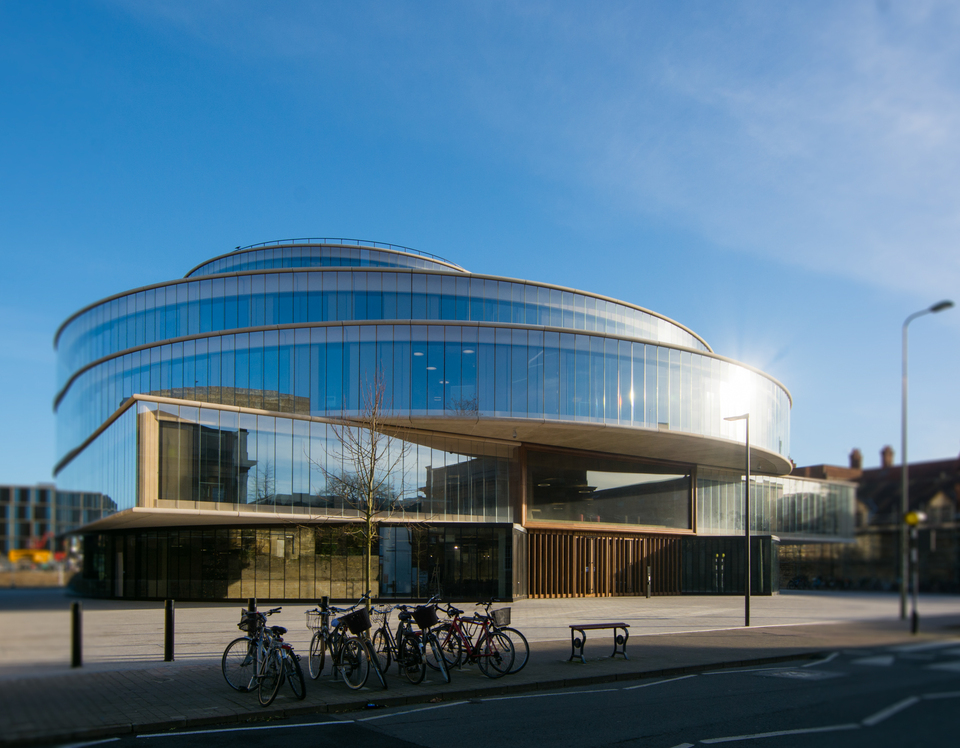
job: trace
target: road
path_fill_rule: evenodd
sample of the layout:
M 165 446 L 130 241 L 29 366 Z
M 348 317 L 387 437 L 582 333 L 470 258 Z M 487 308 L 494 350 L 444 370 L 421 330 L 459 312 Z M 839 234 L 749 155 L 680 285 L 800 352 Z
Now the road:
M 82 744 L 129 748 L 183 748 L 188 745 L 253 747 L 332 744 L 361 748 L 386 745 L 443 748 L 460 745 L 584 748 L 615 745 L 671 748 L 718 744 L 745 744 L 803 748 L 956 745 L 960 699 L 960 639 L 920 644 L 840 651 L 818 661 L 805 660 L 768 667 L 717 671 L 658 680 L 477 699 L 459 702 L 380 709 L 285 722 L 116 739 Z

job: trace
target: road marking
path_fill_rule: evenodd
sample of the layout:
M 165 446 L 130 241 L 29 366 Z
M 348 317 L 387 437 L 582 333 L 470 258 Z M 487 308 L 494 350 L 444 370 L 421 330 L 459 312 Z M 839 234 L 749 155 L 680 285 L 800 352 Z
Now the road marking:
M 765 672 L 769 672 L 780 671 L 793 668 L 779 666 L 777 667 L 756 668 L 750 669 L 727 669 L 702 673 L 702 675 L 738 674 L 744 673 Z
M 691 674 L 689 675 L 681 676 L 665 680 L 637 685 L 624 688 L 624 691 L 660 685 L 690 678 L 696 677 L 696 674 Z
M 949 671 L 956 672 L 960 672 L 960 660 L 956 661 L 937 663 L 926 665 L 924 669 Z
M 876 656 L 866 657 L 850 661 L 856 665 L 881 666 L 892 666 L 896 659 L 894 655 L 878 655 Z
M 801 665 L 801 667 L 806 668 L 813 667 L 828 663 L 834 659 L 839 656 L 840 652 L 833 652 L 825 658 L 805 664 Z
M 86 748 L 120 740 L 120 737 L 114 737 L 92 741 L 73 743 L 60 746 L 58 748 Z
M 956 698 L 960 698 L 960 691 L 956 691 L 954 692 L 947 692 L 933 693 L 923 694 L 923 699 L 937 699 Z
M 893 652 L 917 652 L 934 649 L 956 646 L 957 640 L 949 640 L 947 641 L 940 641 L 903 645 L 888 647 L 887 650 Z
M 919 697 L 913 696 L 902 700 L 862 720 L 862 724 L 871 727 L 892 716 L 899 712 L 912 706 L 920 701 Z
M 598 689 L 596 690 L 566 691 L 558 692 L 530 694 L 526 694 L 514 696 L 492 697 L 479 699 L 479 701 L 484 702 L 519 699 L 535 698 L 555 696 L 576 695 L 592 694 L 596 693 L 613 692 L 621 689 Z
M 700 742 L 704 744 L 710 744 L 755 739 L 793 735 L 819 733 L 859 729 L 861 725 L 854 723 L 849 724 L 845 724 L 821 727 L 779 731 L 717 738 L 701 740 Z
M 672 747 L 673 748 L 693 748 L 694 744 L 688 743 L 682 743 Z
M 416 713 L 460 705 L 468 704 L 468 701 L 460 701 L 447 703 L 416 709 L 407 710 L 402 712 L 383 714 L 355 720 L 357 722 L 363 722 L 392 717 L 396 717 Z
M 760 677 L 775 677 L 809 681 L 840 677 L 847 674 L 834 671 L 791 669 L 755 672 L 754 675 Z
M 307 727 L 316 727 L 333 725 L 350 724 L 356 720 L 331 720 L 323 722 L 288 724 L 278 724 L 202 730 L 137 735 L 136 738 L 153 738 L 176 737 L 235 732 L 298 728 Z

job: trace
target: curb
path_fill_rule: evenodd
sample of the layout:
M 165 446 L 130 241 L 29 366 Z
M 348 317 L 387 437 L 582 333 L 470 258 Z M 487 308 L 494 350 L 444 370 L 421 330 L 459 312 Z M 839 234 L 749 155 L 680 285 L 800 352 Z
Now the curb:
M 622 682 L 700 673 L 707 671 L 770 664 L 798 660 L 813 660 L 826 656 L 827 651 L 807 651 L 776 656 L 665 668 L 655 670 L 595 675 L 478 688 L 426 692 L 421 695 L 373 698 L 373 693 L 367 698 L 354 701 L 298 707 L 294 706 L 246 713 L 223 714 L 198 717 L 176 716 L 162 722 L 127 724 L 81 728 L 22 738 L 8 737 L 0 740 L 0 745 L 15 748 L 22 746 L 35 746 L 68 741 L 84 741 L 189 730 L 195 728 L 263 723 L 316 714 L 337 714 L 366 710 L 368 704 L 375 703 L 382 708 L 439 702 L 472 700 L 492 696 L 499 696 L 615 682 Z

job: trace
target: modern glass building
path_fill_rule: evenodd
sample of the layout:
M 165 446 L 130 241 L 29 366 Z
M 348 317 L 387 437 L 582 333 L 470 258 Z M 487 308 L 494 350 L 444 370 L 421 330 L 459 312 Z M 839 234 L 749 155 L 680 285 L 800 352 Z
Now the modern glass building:
M 760 371 L 717 354 L 691 329 L 647 309 L 596 294 L 541 283 L 475 274 L 439 257 L 392 245 L 317 238 L 246 247 L 201 263 L 183 278 L 118 294 L 81 309 L 63 324 L 54 339 L 58 355 L 58 486 L 65 491 L 101 493 L 116 503 L 117 512 L 83 528 L 86 584 L 97 594 L 137 597 L 313 599 L 323 594 L 348 598 L 361 593 L 361 548 L 353 529 L 364 509 L 341 486 L 354 468 L 342 445 L 343 429 L 364 426 L 370 392 L 381 392 L 380 430 L 393 440 L 380 469 L 385 511 L 377 545 L 380 596 L 421 597 L 439 591 L 450 597 L 645 594 L 648 565 L 657 595 L 681 590 L 680 539 L 743 533 L 744 425 L 723 418 L 749 412 L 754 488 L 752 531 L 800 541 L 852 538 L 853 488 L 846 484 L 778 477 L 789 473 L 790 394 L 782 384 Z

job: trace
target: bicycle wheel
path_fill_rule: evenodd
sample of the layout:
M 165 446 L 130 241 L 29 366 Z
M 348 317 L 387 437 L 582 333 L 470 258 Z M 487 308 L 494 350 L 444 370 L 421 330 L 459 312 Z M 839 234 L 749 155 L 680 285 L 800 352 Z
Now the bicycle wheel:
M 317 679 L 323 670 L 325 658 L 326 644 L 321 631 L 317 630 L 314 634 L 310 644 L 308 663 L 308 669 L 312 679 Z
M 352 638 L 345 641 L 340 648 L 337 665 L 345 684 L 354 691 L 364 687 L 369 674 L 369 660 L 363 646 L 357 638 Z
M 510 672 L 514 658 L 514 650 L 512 642 L 508 636 L 498 631 L 490 631 L 482 636 L 477 644 L 477 658 L 480 671 L 490 678 L 498 678 Z
M 463 644 L 460 637 L 451 624 L 445 623 L 433 630 L 440 645 L 441 650 L 447 665 L 448 669 L 459 666 L 463 663 L 464 651 Z M 428 660 L 428 665 L 433 666 Z
M 425 651 L 425 658 L 426 664 L 435 670 L 439 671 L 442 678 L 445 683 L 450 683 L 450 672 L 440 645 L 435 634 L 431 632 L 426 634 Z
M 305 681 L 300 662 L 300 658 L 292 651 L 288 651 L 283 659 L 286 680 L 288 681 L 295 696 L 299 700 L 303 700 L 306 694 Z
M 509 637 L 514 647 L 515 653 L 513 664 L 509 671 L 510 674 L 517 673 L 525 667 L 529 658 L 529 645 L 524 635 L 519 631 L 511 627 L 499 628 L 499 631 Z
M 241 637 L 229 643 L 223 653 L 221 666 L 224 678 L 229 686 L 238 692 L 249 692 L 256 684 L 256 648 L 249 637 Z
M 372 646 L 380 666 L 381 671 L 384 673 L 388 672 L 390 666 L 392 661 L 388 634 L 381 628 L 374 633 L 372 640 Z
M 280 649 L 273 649 L 266 654 L 267 660 L 263 664 L 263 674 L 259 677 L 258 699 L 260 704 L 265 707 L 272 703 L 278 692 L 284 676 L 284 671 Z
M 417 684 L 421 683 L 425 677 L 426 665 L 421 651 L 419 642 L 416 637 L 408 635 L 401 640 L 398 661 L 401 672 L 410 683 Z

